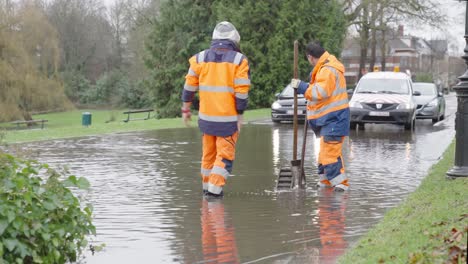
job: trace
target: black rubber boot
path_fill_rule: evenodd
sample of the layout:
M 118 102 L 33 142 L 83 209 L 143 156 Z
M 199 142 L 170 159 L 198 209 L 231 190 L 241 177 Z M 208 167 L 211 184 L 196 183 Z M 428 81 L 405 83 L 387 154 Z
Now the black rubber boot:
M 215 194 L 208 191 L 206 191 L 205 196 L 207 197 L 218 198 L 222 198 L 223 196 L 223 192 L 222 190 L 220 194 Z

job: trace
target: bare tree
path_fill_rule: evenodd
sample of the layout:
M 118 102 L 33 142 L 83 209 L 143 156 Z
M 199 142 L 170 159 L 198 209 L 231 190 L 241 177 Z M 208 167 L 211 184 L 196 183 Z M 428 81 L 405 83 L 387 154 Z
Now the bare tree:
M 118 0 L 111 6 L 108 13 L 110 25 L 112 28 L 114 39 L 114 46 L 116 61 L 115 60 L 116 68 L 120 68 L 123 63 L 124 42 L 128 35 L 128 29 L 126 21 L 127 7 L 125 0 Z
M 385 35 L 389 25 L 396 25 L 402 21 L 417 21 L 438 27 L 442 26 L 445 19 L 438 9 L 434 0 L 343 0 L 343 8 L 349 22 L 349 26 L 355 26 L 360 38 L 361 47 L 360 62 L 360 73 L 359 77 L 361 77 L 367 61 L 368 42 L 371 42 L 371 59 L 370 64 L 374 66 L 375 62 L 376 45 L 378 36 L 381 36 L 381 40 L 385 41 Z M 385 56 L 385 44 L 382 44 L 382 55 Z
M 144 64 L 143 58 L 146 56 L 146 52 L 145 42 L 153 26 L 155 21 L 159 15 L 161 0 L 118 0 L 114 5 L 110 7 L 109 14 L 109 21 L 112 26 L 114 35 L 114 41 L 117 52 L 117 59 L 126 70 L 130 78 L 134 80 L 140 80 L 148 76 L 147 69 Z
M 62 57 L 61 70 L 64 71 L 74 70 L 84 72 L 89 79 L 96 80 L 102 72 L 107 71 L 109 67 L 109 59 L 112 55 L 112 30 L 105 16 L 105 9 L 99 0 L 52 0 L 47 7 L 47 12 L 50 20 L 57 29 L 59 36 L 60 44 L 62 51 Z

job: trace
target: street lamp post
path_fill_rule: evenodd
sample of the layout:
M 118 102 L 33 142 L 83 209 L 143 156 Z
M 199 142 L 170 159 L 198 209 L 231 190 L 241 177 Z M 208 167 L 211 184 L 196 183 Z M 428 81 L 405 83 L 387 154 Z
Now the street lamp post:
M 455 122 L 456 138 L 455 160 L 453 168 L 447 172 L 447 177 L 449 178 L 468 177 L 468 69 L 463 75 L 458 78 L 460 81 L 454 88 L 457 98 L 457 110 Z M 462 57 L 468 67 L 468 0 L 458 0 L 466 2 L 465 21 L 465 36 L 464 36 L 466 44 L 464 50 L 464 54 Z

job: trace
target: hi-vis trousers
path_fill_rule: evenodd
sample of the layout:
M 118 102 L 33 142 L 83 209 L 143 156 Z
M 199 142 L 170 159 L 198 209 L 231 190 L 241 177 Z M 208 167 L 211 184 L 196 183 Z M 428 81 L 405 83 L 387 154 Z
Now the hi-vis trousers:
M 235 148 L 238 137 L 238 131 L 233 134 L 234 135 L 223 137 L 204 134 L 202 140 L 203 150 L 201 166 L 201 173 L 203 185 L 203 189 L 215 194 L 220 194 L 232 170 L 233 162 L 235 158 Z
M 342 148 L 343 142 L 345 137 L 327 136 L 321 136 L 320 141 L 320 148 L 318 160 L 318 171 L 320 178 L 320 183 L 331 187 L 339 184 L 343 184 L 347 187 L 349 186 L 348 179 L 345 173 L 345 169 L 343 160 L 342 155 Z

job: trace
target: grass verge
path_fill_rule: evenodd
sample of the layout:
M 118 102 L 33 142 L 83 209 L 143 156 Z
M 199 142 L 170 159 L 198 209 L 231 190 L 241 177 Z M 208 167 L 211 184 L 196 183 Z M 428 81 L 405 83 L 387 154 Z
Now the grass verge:
M 402 204 L 386 213 L 382 221 L 373 228 L 354 245 L 345 255 L 340 258 L 338 263 L 466 263 L 468 220 L 468 178 L 461 178 L 454 180 L 446 180 L 446 172 L 453 166 L 455 147 L 453 142 L 445 152 L 442 160 L 431 168 L 429 174 L 422 182 L 416 191 L 408 196 Z
M 57 139 L 77 137 L 102 134 L 124 132 L 150 130 L 172 128 L 181 128 L 185 127 L 181 118 L 160 119 L 138 120 L 126 123 L 122 121 L 126 117 L 121 110 L 81 110 L 75 111 L 35 115 L 32 119 L 44 119 L 48 120 L 44 129 L 37 128 L 31 129 L 15 129 L 14 125 L 6 123 L 1 124 L 0 128 L 4 143 L 8 144 Z M 244 115 L 244 121 L 247 122 L 262 119 L 266 119 L 270 117 L 270 109 L 258 109 L 246 111 Z M 87 127 L 82 126 L 81 121 L 83 112 L 90 112 L 92 115 L 92 122 L 91 126 Z M 143 118 L 147 116 L 147 112 L 140 114 L 133 114 L 130 118 Z M 193 117 L 192 126 L 197 126 L 197 117 Z

